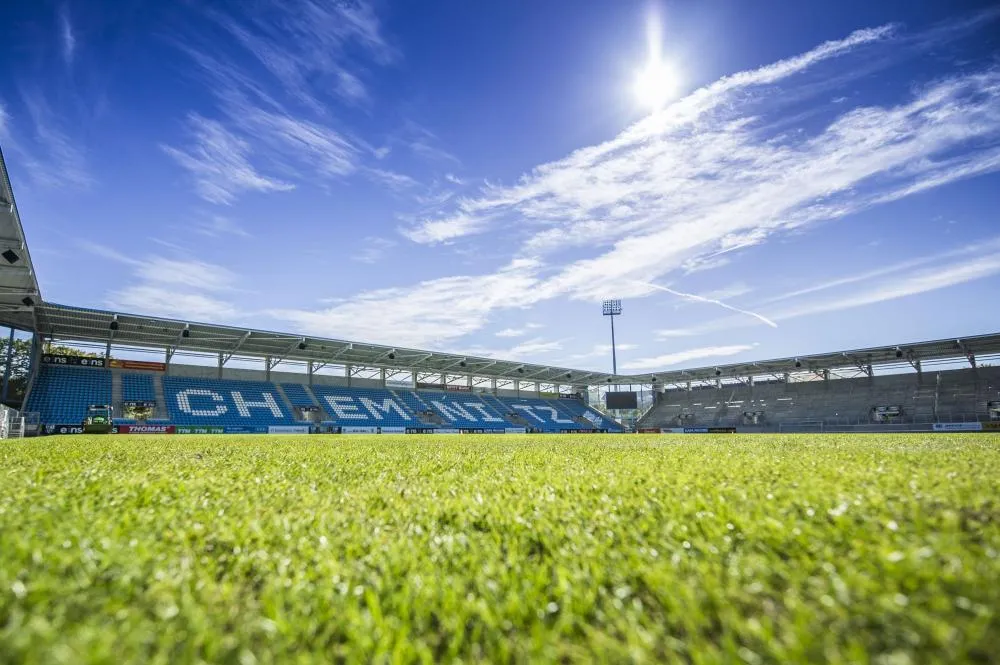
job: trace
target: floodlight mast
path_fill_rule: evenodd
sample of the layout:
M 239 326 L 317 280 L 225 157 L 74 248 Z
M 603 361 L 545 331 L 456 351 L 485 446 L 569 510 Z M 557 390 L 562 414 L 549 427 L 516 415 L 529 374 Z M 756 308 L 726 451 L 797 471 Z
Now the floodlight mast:
M 617 376 L 616 347 L 615 342 L 614 317 L 622 314 L 622 301 L 619 299 L 609 299 L 602 302 L 602 315 L 611 317 L 611 333 L 613 370 L 613 374 Z

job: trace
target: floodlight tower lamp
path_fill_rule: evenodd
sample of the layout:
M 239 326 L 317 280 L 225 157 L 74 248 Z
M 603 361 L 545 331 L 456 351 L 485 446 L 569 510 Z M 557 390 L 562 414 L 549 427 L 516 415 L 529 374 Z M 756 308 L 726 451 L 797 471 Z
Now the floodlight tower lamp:
M 614 321 L 614 317 L 622 315 L 622 303 L 621 299 L 607 299 L 602 302 L 602 315 L 611 317 L 611 336 L 612 348 L 613 374 L 617 376 L 617 366 Z

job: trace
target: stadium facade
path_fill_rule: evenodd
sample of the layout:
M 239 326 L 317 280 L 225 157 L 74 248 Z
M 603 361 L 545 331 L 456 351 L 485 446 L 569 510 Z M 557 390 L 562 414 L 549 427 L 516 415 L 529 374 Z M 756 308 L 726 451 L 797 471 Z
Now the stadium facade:
M 614 417 L 589 402 L 612 386 L 627 386 L 649 397 L 636 426 L 649 431 L 872 429 L 991 429 L 1000 417 L 1000 372 L 989 365 L 1000 357 L 1000 334 L 844 351 L 800 357 L 642 374 L 619 374 L 195 322 L 46 303 L 37 280 L 4 161 L 0 158 L 0 325 L 33 334 L 29 387 L 23 409 L 31 432 L 77 432 L 90 405 L 112 405 L 120 432 L 555 432 L 622 431 Z M 44 354 L 46 341 L 101 349 L 99 358 Z M 144 361 L 115 359 L 138 354 L 153 357 Z M 200 364 L 182 362 L 197 357 Z

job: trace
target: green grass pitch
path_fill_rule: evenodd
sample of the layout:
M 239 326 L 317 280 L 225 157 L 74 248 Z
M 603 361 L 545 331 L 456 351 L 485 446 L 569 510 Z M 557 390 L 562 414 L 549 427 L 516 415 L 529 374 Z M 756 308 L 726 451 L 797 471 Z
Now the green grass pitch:
M 188 437 L 75 436 L 0 442 L 0 663 L 215 663 L 442 662 L 917 663 L 998 662 L 1000 641 L 1000 435 L 921 435 L 717 436 L 691 435 Z

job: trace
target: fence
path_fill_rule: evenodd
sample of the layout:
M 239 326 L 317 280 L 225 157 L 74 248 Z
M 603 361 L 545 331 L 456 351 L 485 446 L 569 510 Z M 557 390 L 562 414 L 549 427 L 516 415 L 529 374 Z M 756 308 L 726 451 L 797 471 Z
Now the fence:
M 17 410 L 1 405 L 0 406 L 0 439 L 19 438 L 23 438 L 25 431 L 25 420 Z

